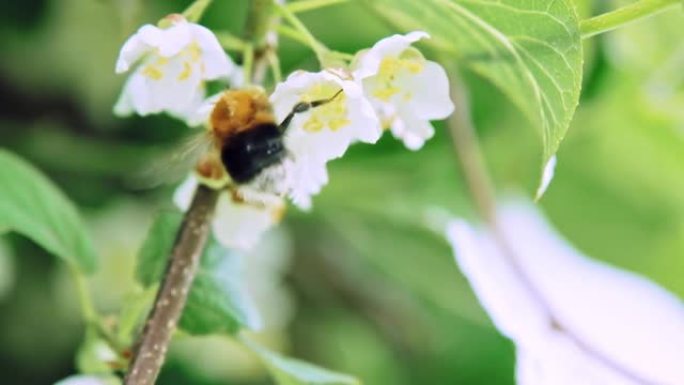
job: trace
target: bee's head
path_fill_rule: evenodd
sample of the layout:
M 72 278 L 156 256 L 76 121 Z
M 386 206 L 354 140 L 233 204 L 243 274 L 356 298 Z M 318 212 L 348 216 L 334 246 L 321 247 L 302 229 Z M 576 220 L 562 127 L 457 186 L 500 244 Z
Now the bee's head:
M 218 138 L 225 140 L 236 134 L 254 127 L 261 124 L 274 122 L 274 118 L 269 100 L 267 95 L 263 89 L 259 87 L 245 88 L 247 89 L 228 90 L 224 92 L 220 99 L 216 104 L 211 114 L 210 122 L 214 133 Z

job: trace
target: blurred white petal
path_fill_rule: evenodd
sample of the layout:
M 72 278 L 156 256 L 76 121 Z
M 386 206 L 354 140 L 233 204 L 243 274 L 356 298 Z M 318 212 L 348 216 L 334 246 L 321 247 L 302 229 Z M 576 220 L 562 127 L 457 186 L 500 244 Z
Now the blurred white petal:
M 197 178 L 192 174 L 187 177 L 183 183 L 181 183 L 174 193 L 173 200 L 177 207 L 183 211 L 188 210 L 195 192 L 199 184 Z
M 458 263 L 498 328 L 515 342 L 518 348 L 518 376 L 520 384 L 684 384 L 684 367 L 682 357 L 684 350 L 684 306 L 679 299 L 643 277 L 615 268 L 582 255 L 558 235 L 532 206 L 514 203 L 501 209 L 498 219 L 502 229 L 499 237 L 457 219 L 448 226 L 447 235 L 454 248 Z
M 257 244 L 264 232 L 279 223 L 284 212 L 285 206 L 282 198 L 257 191 L 251 192 L 259 196 L 250 195 L 249 189 L 238 188 L 237 193 L 242 194 L 246 192 L 247 196 L 236 196 L 226 189 L 220 192 L 212 224 L 213 233 L 219 242 L 226 247 L 242 250 L 250 250 Z M 196 175 L 192 174 L 175 190 L 173 202 L 183 211 L 188 210 L 195 191 L 199 183 Z
M 121 381 L 116 378 L 111 376 L 107 376 L 83 375 L 77 375 L 75 376 L 71 376 L 56 383 L 53 385 L 116 385 L 121 384 Z
M 242 250 L 249 250 L 255 246 L 265 232 L 280 221 L 284 208 L 284 204 L 271 206 L 265 205 L 256 205 L 243 202 L 236 202 L 231 195 L 227 193 L 223 193 L 219 198 L 212 227 L 213 227 L 213 232 L 219 242 L 227 247 Z

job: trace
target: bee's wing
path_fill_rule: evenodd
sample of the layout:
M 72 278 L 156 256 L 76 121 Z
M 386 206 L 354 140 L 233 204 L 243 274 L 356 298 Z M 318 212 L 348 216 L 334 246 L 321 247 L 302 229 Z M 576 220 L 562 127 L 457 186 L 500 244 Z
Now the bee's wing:
M 194 134 L 182 139 L 179 143 L 166 150 L 160 151 L 160 155 L 151 160 L 146 165 L 142 165 L 140 169 L 133 172 L 129 182 L 132 187 L 143 189 L 157 187 L 164 184 L 170 184 L 178 182 L 187 176 L 189 172 L 193 170 L 202 156 L 210 152 L 214 145 L 212 137 L 209 132 L 204 131 L 201 133 Z

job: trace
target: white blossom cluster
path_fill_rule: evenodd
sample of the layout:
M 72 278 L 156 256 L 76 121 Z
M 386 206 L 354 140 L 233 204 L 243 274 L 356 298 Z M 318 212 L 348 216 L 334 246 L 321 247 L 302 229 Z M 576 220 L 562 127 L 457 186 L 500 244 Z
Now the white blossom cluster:
M 259 238 L 261 233 L 278 222 L 285 207 L 285 196 L 302 209 L 310 209 L 312 197 L 329 181 L 325 163 L 343 155 L 351 144 L 356 142 L 375 143 L 387 128 L 411 150 L 418 150 L 435 132 L 429 120 L 444 119 L 453 112 L 446 72 L 440 65 L 425 58 L 412 44 L 429 36 L 424 32 L 412 32 L 405 35 L 394 35 L 381 40 L 369 49 L 357 53 L 350 64 L 314 72 L 296 71 L 275 87 L 270 99 L 276 119 L 281 122 L 297 103 L 325 99 L 342 89 L 342 93 L 331 102 L 295 116 L 283 139 L 289 156 L 277 169 L 283 186 L 277 193 L 262 190 L 259 180 L 250 185 L 232 186 L 239 192 L 240 200 L 227 192 L 220 198 L 214 223 L 215 234 L 227 247 L 250 248 Z M 119 115 L 139 114 L 143 115 L 164 112 L 185 121 L 191 126 L 206 124 L 218 96 L 206 97 L 205 81 L 239 79 L 242 70 L 229 59 L 212 32 L 177 15 L 167 17 L 167 28 L 145 25 L 126 41 L 121 51 L 116 67 L 118 73 L 132 71 L 114 110 Z M 182 209 L 188 206 L 195 186 L 202 182 L 194 174 L 177 190 L 176 201 Z M 275 171 L 266 174 L 272 178 Z

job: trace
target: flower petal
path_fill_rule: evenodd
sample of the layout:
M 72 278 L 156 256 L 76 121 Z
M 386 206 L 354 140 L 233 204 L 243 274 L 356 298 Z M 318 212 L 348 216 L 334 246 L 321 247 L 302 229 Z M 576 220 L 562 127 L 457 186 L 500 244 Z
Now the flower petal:
M 425 61 L 423 70 L 414 76 L 409 78 L 404 85 L 405 88 L 412 91 L 411 100 L 406 102 L 407 106 L 410 110 L 415 112 L 416 117 L 425 120 L 436 120 L 443 119 L 452 114 L 454 110 L 454 106 L 449 94 L 449 80 L 443 67 L 437 63 L 430 61 Z
M 176 206 L 183 211 L 187 211 L 189 208 L 195 192 L 199 183 L 196 177 L 192 174 L 187 177 L 183 183 L 178 187 L 174 193 L 173 200 Z
M 531 206 L 518 204 L 505 207 L 500 213 L 501 235 L 497 238 L 487 233 L 478 231 L 463 222 L 452 222 L 447 234 L 454 247 L 458 261 L 497 326 L 531 357 L 538 361 L 536 367 L 552 372 L 574 373 L 576 378 L 619 378 L 620 381 L 594 383 L 631 384 L 640 380 L 660 384 L 684 384 L 684 368 L 681 364 L 681 353 L 684 348 L 684 307 L 679 299 L 644 278 L 585 257 L 560 238 Z M 555 350 L 563 351 L 577 345 L 581 341 L 580 352 L 571 360 L 551 362 Z M 523 362 L 520 376 L 530 376 L 529 362 Z M 549 339 L 558 332 L 573 339 Z M 531 380 L 531 384 L 552 382 Z M 580 381 L 566 383 L 590 383 Z
M 423 147 L 423 146 L 426 141 L 434 136 L 434 129 L 429 121 L 417 119 L 410 111 L 404 110 L 400 110 L 394 120 L 391 127 L 391 131 L 395 138 L 401 139 L 406 147 L 411 150 L 416 151 Z
M 156 53 L 160 56 L 169 58 L 179 53 L 192 42 L 192 36 L 188 22 L 183 19 L 175 19 L 171 26 L 165 29 L 147 29 L 139 32 L 140 39 L 150 46 L 156 48 Z
M 278 85 L 271 97 L 276 117 L 281 121 L 288 115 L 296 103 L 303 101 L 311 102 L 315 99 L 324 99 L 332 96 L 342 88 L 343 93 L 329 104 L 314 108 L 309 111 L 295 115 L 286 134 L 286 146 L 296 158 L 301 155 L 307 158 L 325 161 L 341 157 L 352 142 L 361 141 L 373 143 L 379 139 L 381 132 L 379 122 L 370 104 L 365 98 L 359 86 L 354 82 L 342 79 L 326 71 L 315 73 L 300 71 L 290 75 L 286 81 Z
M 292 171 L 293 185 L 289 195 L 295 205 L 304 210 L 311 210 L 312 202 L 312 197 L 320 192 L 323 186 L 328 183 L 328 175 L 325 163 L 320 162 L 304 158 L 299 158 L 296 165 Z
M 380 64 L 385 57 L 392 56 L 397 56 L 409 47 L 415 42 L 430 37 L 429 33 L 422 31 L 415 31 L 402 35 L 396 34 L 380 40 L 373 47 L 366 51 L 362 51 L 355 61 L 354 66 L 354 78 L 361 80 L 367 77 L 376 75 L 379 70 Z
M 229 194 L 225 193 L 220 196 L 218 201 L 214 220 L 212 226 L 216 238 L 226 247 L 244 250 L 248 250 L 255 246 L 263 234 L 280 220 L 280 216 L 284 209 L 284 205 L 262 206 L 253 205 L 242 202 L 235 202 Z
M 161 33 L 160 32 L 159 28 L 151 25 L 143 25 L 138 31 L 138 32 L 129 37 L 123 45 L 116 63 L 116 73 L 122 73 L 128 71 L 132 65 L 140 59 L 143 55 L 151 50 L 151 47 L 142 40 L 141 35 L 148 35 Z
M 195 24 L 191 24 L 190 28 L 193 38 L 199 46 L 201 51 L 203 66 L 203 79 L 209 80 L 221 78 L 227 78 L 234 71 L 236 66 L 225 52 L 214 34 L 208 28 Z

